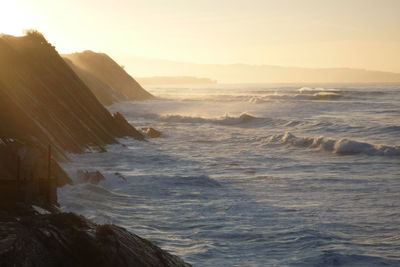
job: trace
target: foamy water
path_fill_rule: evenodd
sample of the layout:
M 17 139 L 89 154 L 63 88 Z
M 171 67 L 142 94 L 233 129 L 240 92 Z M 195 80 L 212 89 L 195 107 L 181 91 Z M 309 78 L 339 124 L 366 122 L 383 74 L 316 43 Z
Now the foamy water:
M 196 266 L 400 266 L 400 84 L 366 85 L 322 85 L 305 87 L 301 85 L 228 85 L 165 87 L 148 88 L 159 99 L 142 102 L 125 102 L 110 107 L 110 111 L 121 111 L 136 127 L 151 126 L 163 132 L 163 138 L 140 142 L 129 139 L 121 139 L 122 145 L 108 146 L 108 153 L 90 153 L 82 155 L 71 155 L 72 162 L 65 166 L 72 175 L 79 169 L 99 170 L 108 178 L 97 185 L 80 183 L 60 189 L 60 201 L 63 209 L 84 215 L 97 222 L 118 224 L 152 241 Z

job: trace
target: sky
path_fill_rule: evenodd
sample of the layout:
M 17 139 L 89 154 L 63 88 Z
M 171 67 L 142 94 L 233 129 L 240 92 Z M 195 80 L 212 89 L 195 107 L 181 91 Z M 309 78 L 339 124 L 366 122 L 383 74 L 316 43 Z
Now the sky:
M 1 13 L 0 20 L 0 32 L 17 35 L 21 34 L 23 29 L 34 28 L 42 32 L 60 53 L 67 53 L 88 50 L 107 53 L 123 64 L 124 58 L 130 55 L 198 63 L 228 64 L 237 63 L 321 68 L 330 67 L 344 67 L 400 72 L 400 0 L 394 0 L 209 0 L 33 0 L 0 0 Z

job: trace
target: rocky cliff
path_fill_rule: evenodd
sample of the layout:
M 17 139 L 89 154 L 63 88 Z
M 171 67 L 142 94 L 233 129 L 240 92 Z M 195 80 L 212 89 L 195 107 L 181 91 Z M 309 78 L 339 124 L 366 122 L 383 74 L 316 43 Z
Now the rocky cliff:
M 97 53 L 90 51 L 85 51 L 81 53 L 66 54 L 62 56 L 78 75 L 89 87 L 101 102 L 106 106 L 118 101 L 131 100 L 142 100 L 152 98 L 153 96 L 145 90 L 126 71 L 111 58 L 107 55 L 103 53 Z
M 79 153 L 91 146 L 99 147 L 116 142 L 116 138 L 124 136 L 131 136 L 142 141 L 144 137 L 135 129 L 119 114 L 113 115 L 102 105 L 91 91 L 40 33 L 32 32 L 23 37 L 5 36 L 0 36 L 0 126 L 0 137 L 6 137 L 32 141 L 45 145 L 50 144 L 54 146 L 57 151 L 62 151 Z
M 0 210 L 0 267 L 16 266 L 67 267 L 91 266 L 102 267 L 136 267 L 191 267 L 179 258 L 164 251 L 150 242 L 115 225 L 97 225 L 80 216 L 69 213 L 52 212 L 35 206 L 17 206 L 11 210 L 6 208 Z
M 77 215 L 62 213 L 51 205 L 58 203 L 56 187 L 71 181 L 56 161 L 65 157 L 65 152 L 79 153 L 94 147 L 101 150 L 105 144 L 116 143 L 118 137 L 128 136 L 144 141 L 143 135 L 130 125 L 120 113 L 112 114 L 103 106 L 88 87 L 68 65 L 52 46 L 40 33 L 33 31 L 22 37 L 0 35 L 0 233 L 0 266 L 117 266 L 149 266 L 181 267 L 190 266 L 178 258 L 167 253 L 150 242 L 114 225 L 97 225 Z M 52 213 L 38 206 L 52 208 Z M 92 81 L 100 82 L 96 78 L 92 76 Z

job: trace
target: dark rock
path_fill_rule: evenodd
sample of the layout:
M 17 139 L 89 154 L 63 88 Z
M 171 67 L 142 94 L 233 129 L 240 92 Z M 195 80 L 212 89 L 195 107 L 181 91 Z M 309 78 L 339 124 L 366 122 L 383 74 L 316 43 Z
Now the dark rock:
M 123 176 L 120 172 L 116 172 L 113 174 L 117 175 L 115 176 L 121 179 L 126 182 L 127 180 L 125 176 Z
M 101 181 L 106 179 L 105 178 L 101 172 L 97 171 L 92 171 L 78 170 L 77 173 L 77 178 L 82 181 L 84 182 L 88 182 L 93 184 L 97 184 Z
M 115 225 L 98 225 L 89 221 L 83 217 L 70 213 L 53 213 L 41 215 L 31 208 L 21 208 L 5 211 L 4 209 L 0 211 L 0 267 L 22 266 L 31 267 L 35 266 L 48 267 L 56 266 L 69 267 L 92 266 L 103 267 L 110 266 L 117 267 L 134 266 L 147 267 L 189 267 L 190 265 L 184 262 L 179 258 L 164 251 L 150 242 Z
M 117 112 L 113 114 L 113 116 L 114 120 L 121 132 L 123 136 L 131 136 L 138 140 L 143 141 L 145 140 L 144 136 L 137 130 L 129 124 L 129 123 L 124 117 L 121 113 Z
M 154 128 L 148 127 L 150 128 L 141 128 L 141 129 L 145 134 L 147 137 L 152 138 L 158 138 L 162 136 L 162 133 L 159 131 L 154 129 Z

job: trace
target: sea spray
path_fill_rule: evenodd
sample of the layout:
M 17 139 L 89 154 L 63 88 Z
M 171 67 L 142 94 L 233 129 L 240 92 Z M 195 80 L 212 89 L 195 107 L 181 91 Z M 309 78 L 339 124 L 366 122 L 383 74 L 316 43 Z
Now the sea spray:
M 328 138 L 323 136 L 317 137 L 298 137 L 288 131 L 284 134 L 279 134 L 270 136 L 266 138 L 266 144 L 279 143 L 291 145 L 297 147 L 301 147 L 320 150 L 332 152 L 338 154 L 361 154 L 381 156 L 400 156 L 400 146 L 394 146 L 378 144 L 371 144 L 367 142 L 358 141 L 344 138 L 340 139 L 336 139 Z

